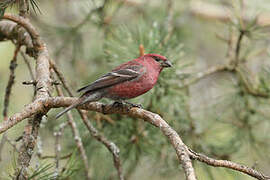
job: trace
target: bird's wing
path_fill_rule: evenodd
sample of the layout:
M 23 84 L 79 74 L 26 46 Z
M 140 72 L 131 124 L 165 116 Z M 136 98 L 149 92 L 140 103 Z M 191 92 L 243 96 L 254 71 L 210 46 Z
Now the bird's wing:
M 142 65 L 130 65 L 132 66 L 121 67 L 121 69 L 115 70 L 111 72 L 106 74 L 89 85 L 88 85 L 77 90 L 77 92 L 82 92 L 87 93 L 85 92 L 93 91 L 104 88 L 108 87 L 127 81 L 132 80 L 136 78 L 141 76 L 144 73 Z

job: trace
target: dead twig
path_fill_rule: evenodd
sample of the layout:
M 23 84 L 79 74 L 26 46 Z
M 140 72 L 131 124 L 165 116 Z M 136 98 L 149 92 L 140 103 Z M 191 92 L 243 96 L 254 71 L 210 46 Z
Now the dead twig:
M 25 18 L 26 18 L 26 14 L 28 13 L 29 9 L 29 0 L 20 0 L 19 3 L 19 15 Z
M 19 45 L 17 45 L 15 50 L 14 53 L 13 57 L 10 63 L 9 70 L 10 68 L 10 73 L 8 82 L 6 87 L 4 99 L 4 106 L 3 113 L 4 121 L 7 121 L 8 119 L 8 115 L 7 117 L 8 112 L 9 102 L 12 89 L 13 86 L 15 82 L 15 70 L 17 66 L 17 56 L 21 46 Z M 5 133 L 2 138 L 0 144 L 0 162 L 1 160 L 1 156 L 4 145 L 7 138 Z
M 63 122 L 65 123 L 61 123 L 59 127 L 59 130 L 58 131 L 54 133 L 55 138 L 56 136 L 55 143 L 55 156 L 53 156 L 55 160 L 56 167 L 55 170 L 55 172 L 58 176 L 59 172 L 59 167 L 60 153 L 61 149 L 60 138 L 62 136 L 64 129 L 68 124 L 67 122 Z
M 21 56 L 22 56 L 24 61 L 28 68 L 28 70 L 30 74 L 31 80 L 34 81 L 35 79 L 34 73 L 28 58 L 27 58 L 25 53 L 21 51 L 20 52 Z
M 82 143 L 81 137 L 80 136 L 79 131 L 71 113 L 72 112 L 68 112 L 67 115 L 68 119 L 68 123 L 72 131 L 77 147 L 78 148 L 83 161 L 85 167 L 85 171 L 86 179 L 90 180 L 90 176 L 88 170 L 89 169 L 88 158 L 87 158 L 85 149 Z M 56 86 L 56 88 L 58 95 L 63 97 L 64 95 L 60 87 Z M 59 150 L 59 142 L 58 142 L 57 142 L 58 146 L 56 147 L 57 149 L 58 152 Z M 58 140 L 59 141 L 59 137 Z
M 241 42 L 245 34 L 245 30 L 240 30 L 240 33 L 237 40 L 235 54 L 235 66 L 237 66 L 238 65 L 240 60 L 239 57 L 241 45 Z
M 4 107 L 3 114 L 5 120 L 7 117 L 7 113 L 9 104 L 9 100 L 12 88 L 13 84 L 14 86 L 15 78 L 15 70 L 17 66 L 17 56 L 20 49 L 20 46 L 18 45 L 15 50 L 14 53 L 13 58 L 10 63 L 9 70 L 10 68 L 10 74 L 8 82 L 5 93 L 4 103 Z
M 184 88 L 193 84 L 197 82 L 201 79 L 205 78 L 205 77 L 215 73 L 225 71 L 227 70 L 227 66 L 225 65 L 219 65 L 211 67 L 210 68 L 202 72 L 196 73 L 198 74 L 193 75 L 193 77 L 186 80 L 179 85 L 180 88 Z
M 224 160 L 218 160 L 211 158 L 199 153 L 194 152 L 193 150 L 189 149 L 189 153 L 190 157 L 194 160 L 198 160 L 199 161 L 207 164 L 211 166 L 218 167 L 223 167 L 235 170 L 251 176 L 260 180 L 269 180 L 270 178 L 270 177 L 263 174 L 252 168 L 246 167 L 248 166 L 238 164 L 230 161 Z
M 117 170 L 119 179 L 122 180 L 124 180 L 124 178 L 121 161 L 120 162 L 120 157 L 119 155 L 120 151 L 118 147 L 112 142 L 108 140 L 105 136 L 101 135 L 98 131 L 92 124 L 88 119 L 86 113 L 80 110 L 79 111 L 80 115 L 83 121 L 90 133 L 94 138 L 100 142 L 105 145 L 105 146 L 112 154 L 113 155 L 114 165 Z
M 54 71 L 61 82 L 66 91 L 68 92 L 69 96 L 73 97 L 72 91 L 65 78 L 61 71 L 59 70 L 55 63 L 51 58 L 50 61 L 50 65 L 51 67 Z
M 79 110 L 78 111 L 84 123 L 92 136 L 106 146 L 113 156 L 115 168 L 117 169 L 119 179 L 122 180 L 124 179 L 124 176 L 122 171 L 122 167 L 119 154 L 120 151 L 118 147 L 112 142 L 108 140 L 105 136 L 101 135 L 98 131 L 92 124 L 88 119 L 87 115 L 86 115 L 83 111 Z M 72 94 L 71 90 L 66 82 L 66 81 L 63 75 L 56 66 L 54 62 L 51 59 L 50 63 L 53 69 L 62 83 L 64 87 L 67 91 L 69 95 L 69 96 L 73 97 L 73 92 Z

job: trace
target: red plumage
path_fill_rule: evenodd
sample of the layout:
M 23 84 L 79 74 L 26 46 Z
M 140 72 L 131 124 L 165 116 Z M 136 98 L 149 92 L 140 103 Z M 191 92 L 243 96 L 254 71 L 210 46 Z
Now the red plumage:
M 83 92 L 82 96 L 79 98 L 78 102 L 74 104 L 67 108 L 56 116 L 56 118 L 60 117 L 63 114 L 73 108 L 83 104 L 87 102 L 97 101 L 103 97 L 111 99 L 122 102 L 124 100 L 134 98 L 143 94 L 153 88 L 157 81 L 160 73 L 164 67 L 171 67 L 172 65 L 167 59 L 166 57 L 156 54 L 147 54 L 138 58 L 127 62 L 117 67 L 94 82 L 78 90 L 78 92 Z
M 139 77 L 135 80 L 127 81 L 118 84 L 109 88 L 108 93 L 109 96 L 115 96 L 124 99 L 130 99 L 136 97 L 145 93 L 151 89 L 153 88 L 157 81 L 160 73 L 162 69 L 159 62 L 155 61 L 152 57 L 146 56 L 139 58 L 128 62 L 114 69 L 113 71 L 128 67 L 132 65 L 136 64 L 143 67 L 140 70 L 140 77 Z

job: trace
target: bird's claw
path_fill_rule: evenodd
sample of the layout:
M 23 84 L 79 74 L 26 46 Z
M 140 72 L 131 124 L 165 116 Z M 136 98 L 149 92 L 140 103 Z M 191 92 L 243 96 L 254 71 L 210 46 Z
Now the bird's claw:
M 126 104 L 132 107 L 141 108 L 142 108 L 144 107 L 140 104 L 136 104 L 128 102 L 126 102 Z
M 125 104 L 129 110 L 130 109 L 134 107 L 138 108 L 142 108 L 144 107 L 140 104 L 136 104 L 124 101 L 121 102 L 115 101 L 112 105 L 113 108 L 123 108 Z
M 105 111 L 105 105 L 102 105 L 102 112 L 103 114 L 107 114 L 106 111 L 110 111 L 115 108 L 123 108 L 124 104 L 121 102 L 116 101 L 112 103 L 109 107 L 110 108 Z
M 112 107 L 117 108 L 123 107 L 123 103 L 116 101 L 112 104 Z

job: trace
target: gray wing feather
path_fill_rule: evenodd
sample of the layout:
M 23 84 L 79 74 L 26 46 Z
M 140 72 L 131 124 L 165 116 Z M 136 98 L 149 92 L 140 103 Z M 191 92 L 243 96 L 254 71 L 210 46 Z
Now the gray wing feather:
M 86 86 L 79 89 L 77 92 L 82 92 L 87 93 L 85 92 L 94 91 L 103 88 L 109 87 L 116 84 L 131 80 L 136 78 L 140 76 L 141 75 L 140 70 L 142 67 L 143 66 L 133 65 L 135 66 L 130 66 L 124 69 L 117 70 L 106 74 L 95 81 L 89 85 Z

